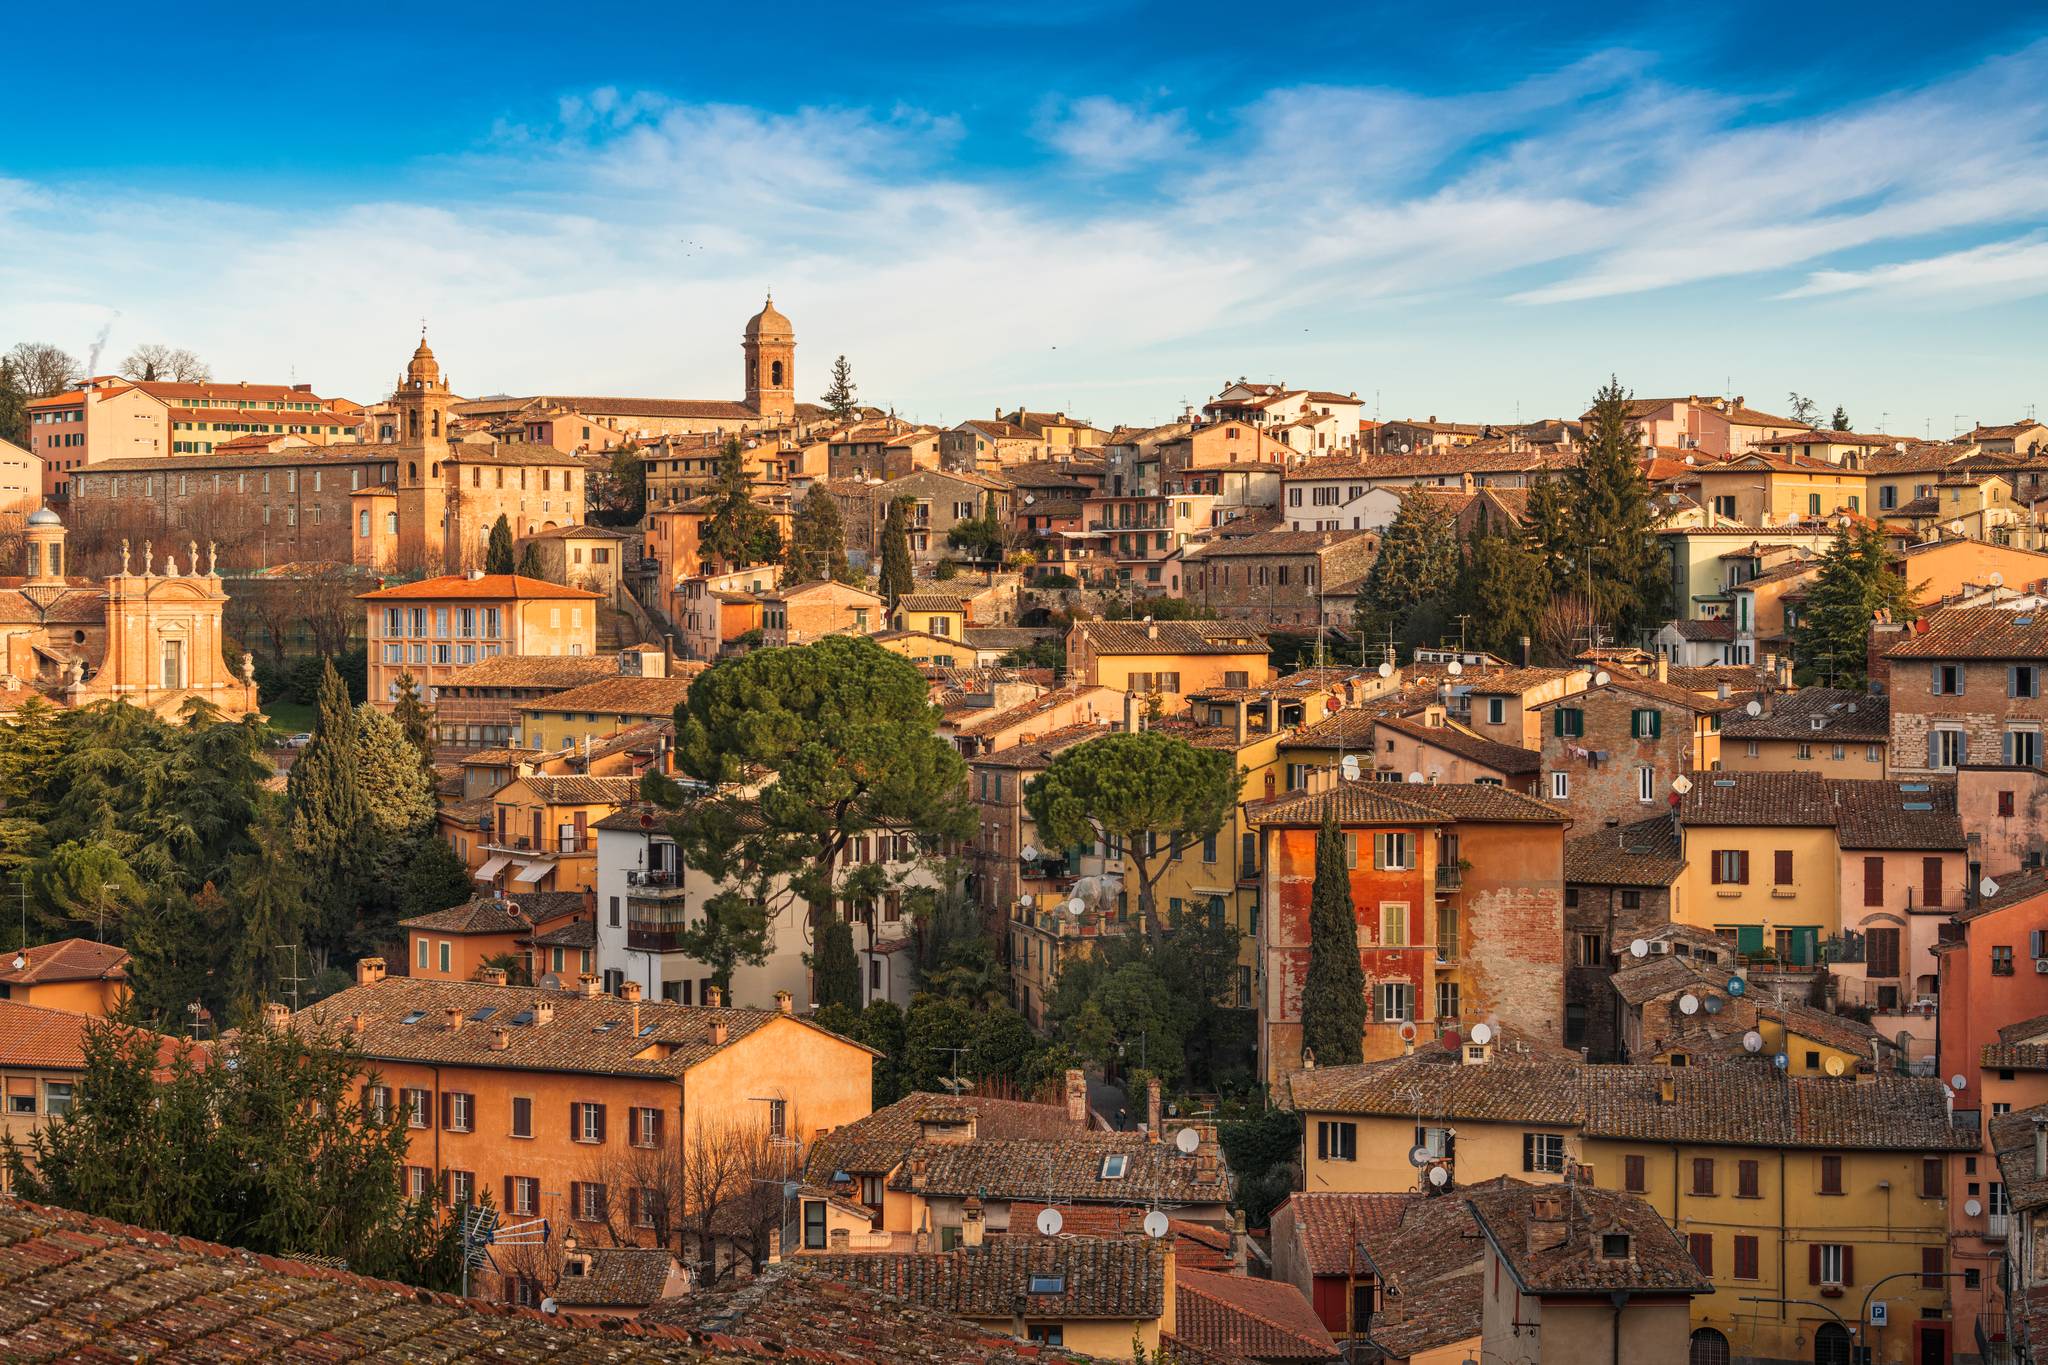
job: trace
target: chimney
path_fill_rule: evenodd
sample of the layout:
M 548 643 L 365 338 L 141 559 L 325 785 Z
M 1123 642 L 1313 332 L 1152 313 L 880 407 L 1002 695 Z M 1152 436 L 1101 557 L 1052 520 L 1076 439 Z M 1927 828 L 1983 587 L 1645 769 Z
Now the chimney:
M 357 1011 L 349 1019 L 348 1032 L 359 1036 L 367 1031 L 368 1019 L 367 1014 L 361 1011 Z
M 1676 1103 L 1675 1078 L 1668 1076 L 1659 1079 L 1659 1103 L 1669 1105 Z
M 1518 655 L 1519 665 L 1525 668 L 1529 666 L 1531 655 L 1531 637 L 1523 634 L 1519 638 Z
M 962 1244 L 969 1250 L 977 1249 L 983 1244 L 984 1224 L 983 1201 L 977 1195 L 969 1195 L 963 1202 Z
M 1084 1072 L 1078 1068 L 1065 1071 L 1065 1099 L 1067 1119 L 1072 1124 L 1085 1128 L 1088 1122 L 1087 1090 Z
M 1246 743 L 1248 730 L 1248 717 L 1249 703 L 1240 701 L 1235 710 L 1234 733 L 1235 743 L 1241 747 Z
M 503 986 L 507 984 L 507 972 L 503 967 L 486 966 L 480 968 L 478 972 L 478 984 L 493 986 Z
M 1154 640 L 1158 639 L 1158 625 L 1152 616 L 1148 615 L 1144 618 L 1144 622 L 1147 640 Z
M 642 995 L 642 990 L 638 982 L 626 982 L 621 985 L 620 996 L 627 1003 L 629 1011 L 629 1030 L 637 1037 L 640 1030 L 640 1006 Z
M 1656 667 L 1655 678 L 1661 683 L 1668 683 L 1669 660 L 1667 655 L 1659 654 L 1656 660 Z
M 793 997 L 791 992 L 785 989 L 776 991 L 775 996 L 778 1012 L 782 1015 L 788 1016 L 793 1014 Z
M 596 999 L 603 994 L 599 978 L 589 973 L 583 973 L 578 978 L 581 996 L 585 999 Z
M 1232 1257 L 1235 1273 L 1244 1276 L 1247 1272 L 1249 1238 L 1246 1227 L 1245 1215 L 1242 1210 L 1234 1210 L 1231 1215 Z
M 712 1046 L 716 1047 L 725 1045 L 728 1034 L 728 1028 L 726 1023 L 722 1018 L 711 1023 L 709 1034 L 709 1040 Z
M 1732 691 L 1730 683 L 1723 681 L 1717 685 L 1716 695 L 1718 700 L 1725 701 L 1731 699 Z
M 551 1002 L 543 998 L 535 1001 L 533 1005 L 533 1027 L 539 1027 L 552 1022 L 554 1008 Z
M 291 1012 L 288 1006 L 281 1003 L 271 1002 L 263 1006 L 263 1017 L 266 1027 L 274 1031 L 280 1031 L 288 1026 Z
M 703 1004 L 705 1008 L 714 1009 L 723 1008 L 723 994 L 721 988 L 715 985 L 705 987 L 703 994 Z
M 449 1031 L 458 1031 L 463 1023 L 463 1012 L 459 1007 L 449 1006 L 443 1010 L 444 1027 Z
M 1531 1195 L 1531 1218 L 1528 1231 L 1528 1249 L 1531 1254 L 1562 1246 L 1568 1238 L 1568 1227 L 1565 1214 L 1566 1195 L 1560 1190 L 1541 1190 Z
M 925 1186 L 927 1159 L 923 1152 L 919 1151 L 912 1156 L 910 1164 L 911 1168 L 911 1188 L 913 1192 L 922 1192 Z
M 1156 1143 L 1159 1139 L 1161 1123 L 1161 1089 L 1159 1080 L 1155 1077 L 1147 1079 L 1146 1090 L 1147 1112 L 1147 1131 L 1149 1140 Z
M 360 959 L 356 965 L 356 984 L 363 986 L 371 985 L 384 980 L 386 973 L 386 963 L 382 957 L 373 956 Z
M 509 1028 L 502 1026 L 495 1026 L 492 1030 L 491 1049 L 500 1051 L 509 1049 L 510 1043 L 510 1033 Z

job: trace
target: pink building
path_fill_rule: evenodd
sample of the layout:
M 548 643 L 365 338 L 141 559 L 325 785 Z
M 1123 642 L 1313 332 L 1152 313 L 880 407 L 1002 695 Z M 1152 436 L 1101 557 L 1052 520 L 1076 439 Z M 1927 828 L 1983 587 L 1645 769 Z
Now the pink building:
M 86 381 L 80 388 L 28 402 L 29 449 L 42 463 L 42 494 L 47 497 L 68 495 L 72 473 L 89 465 L 115 459 L 169 455 L 170 409 L 165 402 L 116 377 L 103 377 Z

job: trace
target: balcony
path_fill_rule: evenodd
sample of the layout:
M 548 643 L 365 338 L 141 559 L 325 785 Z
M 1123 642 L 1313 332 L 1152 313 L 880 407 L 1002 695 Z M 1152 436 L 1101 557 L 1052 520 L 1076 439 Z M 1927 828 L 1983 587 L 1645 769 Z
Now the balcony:
M 2008 1239 L 2010 1214 L 1993 1213 L 1986 1215 L 1983 1236 L 1988 1240 L 2004 1241 Z
M 627 871 L 628 902 L 645 901 L 657 903 L 677 898 L 683 891 L 683 875 L 680 871 L 665 869 L 654 869 L 646 871 L 632 870 Z
M 1434 870 L 1434 889 L 1439 894 L 1447 894 L 1454 893 L 1462 889 L 1462 867 L 1456 863 L 1439 863 Z
M 667 953 L 682 951 L 681 938 L 689 926 L 684 906 L 678 903 L 651 913 L 637 913 L 634 901 L 629 898 L 627 925 L 627 948 L 633 951 Z

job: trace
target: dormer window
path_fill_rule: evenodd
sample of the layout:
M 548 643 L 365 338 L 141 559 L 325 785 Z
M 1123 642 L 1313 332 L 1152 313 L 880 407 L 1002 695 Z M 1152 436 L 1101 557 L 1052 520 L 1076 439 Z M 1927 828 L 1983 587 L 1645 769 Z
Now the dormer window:
M 1128 1159 L 1126 1154 L 1116 1153 L 1103 1156 L 1100 1171 L 1100 1178 L 1106 1180 L 1122 1179 L 1126 1174 Z
M 1631 1237 L 1624 1233 L 1608 1233 L 1601 1236 L 1601 1255 L 1603 1259 L 1620 1261 L 1629 1259 L 1631 1252 Z

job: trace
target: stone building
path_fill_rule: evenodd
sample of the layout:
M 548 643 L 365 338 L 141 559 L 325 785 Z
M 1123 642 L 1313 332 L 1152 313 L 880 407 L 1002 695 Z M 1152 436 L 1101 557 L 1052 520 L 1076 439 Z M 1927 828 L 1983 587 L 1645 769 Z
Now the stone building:
M 1890 767 L 1894 773 L 1951 772 L 1963 764 L 2004 765 L 2033 768 L 2044 766 L 2043 728 L 2048 719 L 2043 679 L 2048 670 L 2048 613 L 2017 607 L 1954 608 L 1933 614 L 1922 632 L 1908 633 L 1885 653 L 1891 703 Z
M 1676 820 L 1667 811 L 1617 828 L 1580 835 L 1567 841 L 1564 856 L 1565 995 L 1563 1040 L 1567 1046 L 1585 1048 L 1595 1061 L 1618 1061 L 1620 1044 L 1619 1002 L 1610 984 L 1617 963 L 1626 960 L 1631 944 L 1670 925 L 1672 888 L 1684 869 Z M 1698 932 L 1681 928 L 1680 935 Z
M 1221 538 L 1184 553 L 1183 595 L 1228 616 L 1257 620 L 1272 628 L 1314 629 L 1323 622 L 1322 591 L 1324 586 L 1363 578 L 1378 550 L 1379 536 L 1373 532 L 1305 531 L 1274 528 L 1240 538 Z
M 1542 795 L 1570 813 L 1581 831 L 1631 823 L 1667 807 L 1673 781 L 1685 773 L 1715 767 L 1720 755 L 1716 718 L 1741 706 L 1741 701 L 1701 695 L 1655 678 L 1638 675 L 1617 665 L 1602 683 L 1599 672 L 1584 691 L 1537 705 L 1542 737 Z

